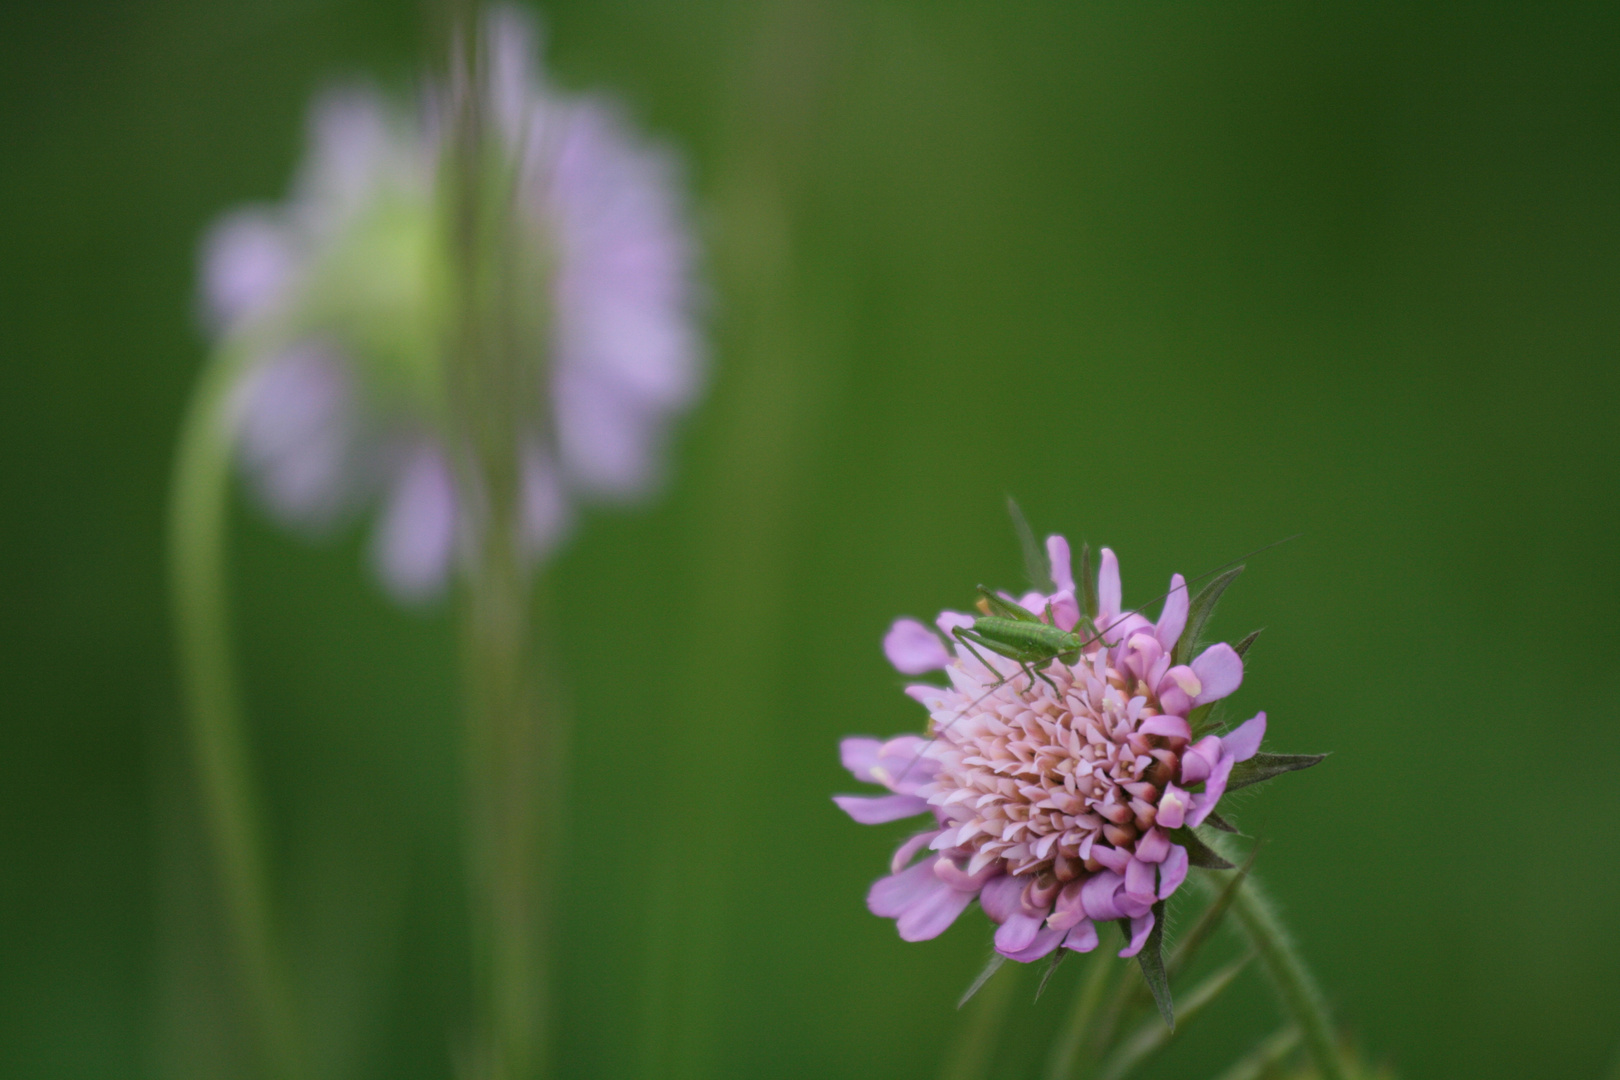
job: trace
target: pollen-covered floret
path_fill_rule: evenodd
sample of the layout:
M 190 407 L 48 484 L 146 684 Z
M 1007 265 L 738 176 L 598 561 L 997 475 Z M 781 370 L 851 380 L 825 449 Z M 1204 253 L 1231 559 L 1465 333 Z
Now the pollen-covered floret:
M 949 686 L 913 685 L 906 692 L 929 710 L 927 737 L 844 740 L 844 763 L 859 779 L 885 786 L 892 794 L 877 797 L 839 796 L 835 801 L 860 823 L 876 824 L 930 812 L 934 826 L 908 839 L 895 854 L 891 874 L 875 883 L 867 900 L 873 913 L 896 919 L 902 938 L 919 941 L 941 934 L 975 898 L 998 927 L 995 948 L 1011 960 L 1032 961 L 1062 946 L 1084 952 L 1097 947 L 1097 923 L 1129 918 L 1132 936 L 1121 956 L 1139 952 L 1154 924 L 1154 904 L 1169 897 L 1187 876 L 1190 853 L 1176 837 L 1207 819 L 1224 792 L 1232 766 L 1255 755 L 1266 728 L 1264 712 L 1228 732 L 1195 738 L 1187 717 L 1194 709 L 1232 694 L 1242 681 L 1242 659 L 1225 643 L 1212 646 L 1185 665 L 1172 662 L 1190 610 L 1186 582 L 1176 574 L 1157 623 L 1122 607 L 1117 559 L 1103 548 L 1097 586 L 1096 636 L 1088 635 L 1078 664 L 1050 661 L 1033 681 L 998 655 L 946 647 L 953 628 L 972 626 L 971 616 L 946 611 L 936 620 L 940 635 L 914 620 L 898 620 L 884 641 L 888 658 L 905 675 L 944 669 Z M 1022 607 L 1067 631 L 1083 625 L 1065 539 L 1053 535 L 1046 544 L 1057 592 L 1023 596 Z

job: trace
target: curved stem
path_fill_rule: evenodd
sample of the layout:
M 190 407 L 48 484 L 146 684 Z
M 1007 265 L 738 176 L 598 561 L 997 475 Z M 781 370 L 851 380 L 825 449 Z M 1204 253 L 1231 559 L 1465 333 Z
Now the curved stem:
M 1285 1010 L 1299 1029 L 1306 1050 L 1324 1080 L 1346 1080 L 1347 1073 L 1335 1039 L 1331 1018 L 1325 1001 L 1301 954 L 1254 877 L 1251 873 L 1238 890 L 1231 909 L 1261 960 Z M 1209 838 L 1218 850 L 1223 847 L 1218 838 Z
M 218 870 L 231 942 L 256 1030 L 257 1047 L 269 1076 L 296 1077 L 302 1074 L 296 1029 L 272 930 L 255 789 L 251 779 L 230 654 L 224 551 L 232 444 L 226 407 L 238 365 L 218 357 L 205 371 L 193 395 L 182 427 L 169 506 L 170 583 L 183 697 L 207 830 Z

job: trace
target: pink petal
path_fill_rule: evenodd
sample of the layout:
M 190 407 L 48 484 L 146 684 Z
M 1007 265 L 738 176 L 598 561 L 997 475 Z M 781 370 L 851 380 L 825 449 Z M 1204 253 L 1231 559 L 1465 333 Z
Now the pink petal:
M 1081 895 L 1084 883 L 1083 879 L 1077 879 L 1066 884 L 1060 892 L 1055 902 L 1053 912 L 1048 918 L 1047 925 L 1056 929 L 1066 929 L 1076 925 L 1086 918 Z
M 1132 918 L 1130 943 L 1118 955 L 1122 958 L 1134 957 L 1139 953 L 1155 923 L 1155 916 L 1150 911 L 1142 915 Z
M 1015 954 L 1029 947 L 1034 941 L 1043 924 L 1043 918 L 1026 915 L 1020 912 L 1012 915 L 998 929 L 994 937 L 996 950 L 1004 955 Z
M 1211 735 L 1200 740 L 1183 755 L 1181 766 L 1181 784 L 1190 786 L 1206 779 L 1220 759 L 1223 753 L 1222 738 Z
M 1182 826 L 1185 814 L 1191 803 L 1191 796 L 1185 791 L 1171 783 L 1166 789 L 1159 803 L 1156 818 L 1156 825 L 1172 830 Z
M 1119 568 L 1117 558 L 1109 548 L 1102 548 L 1100 554 L 1100 565 L 1098 575 L 1099 624 L 1106 626 L 1107 622 L 1120 614 L 1121 592 Z
M 1110 921 L 1122 916 L 1115 899 L 1116 894 L 1123 884 L 1123 878 L 1118 874 L 1111 871 L 1105 871 L 1094 875 L 1088 879 L 1082 889 L 1082 903 L 1088 917 L 1096 921 Z
M 1243 675 L 1243 661 L 1230 646 L 1224 643 L 1219 643 L 1202 652 L 1192 663 L 1191 667 L 1201 683 L 1202 691 L 1192 700 L 1195 706 L 1223 698 L 1236 690 L 1241 683 Z
M 1087 953 L 1095 949 L 1099 942 L 1094 924 L 1088 920 L 1083 921 L 1072 928 L 1064 939 L 1063 947 L 1082 953 Z
M 1190 812 L 1186 816 L 1186 824 L 1195 827 L 1201 824 L 1213 810 L 1224 792 L 1234 761 L 1233 755 L 1224 752 L 1205 783 L 1205 791 L 1193 796 Z
M 893 794 L 874 797 L 850 796 L 834 796 L 832 800 L 858 823 L 870 825 L 882 824 L 928 812 L 927 800 L 911 795 Z
M 1190 740 L 1191 732 L 1187 722 L 1182 716 L 1156 715 L 1143 721 L 1138 730 L 1141 734 L 1156 735 Z
M 870 770 L 877 763 L 883 743 L 878 739 L 866 737 L 849 737 L 840 741 L 840 752 L 842 765 L 853 774 L 856 779 L 870 783 L 877 783 Z
M 1067 930 L 1042 927 L 1037 933 L 1033 941 L 1025 948 L 1015 953 L 997 949 L 1010 959 L 1023 963 L 1033 962 L 1049 954 L 1059 946 L 1067 935 Z
M 1020 896 L 1028 881 L 1028 877 L 1017 877 L 1007 873 L 989 880 L 978 893 L 981 907 L 993 922 L 1001 924 L 1020 913 Z
M 1156 637 L 1167 654 L 1173 650 L 1185 627 L 1189 610 L 1188 588 L 1181 574 L 1174 574 L 1171 580 L 1171 589 L 1165 600 L 1156 629 Z
M 937 635 L 922 623 L 914 619 L 902 618 L 895 621 L 886 635 L 883 644 L 886 656 L 892 665 L 903 674 L 915 675 L 944 668 L 951 658 Z
M 1253 757 L 1258 750 L 1266 729 L 1266 715 L 1263 711 L 1221 738 L 1225 748 L 1237 762 L 1245 761 Z
M 1071 632 L 1080 619 L 1080 607 L 1071 591 L 1062 590 L 1048 598 L 1048 603 L 1052 609 L 1054 622 L 1057 628 Z
M 1161 863 L 1169 853 L 1170 844 L 1164 829 L 1155 826 L 1137 842 L 1135 858 L 1147 863 Z
M 1166 899 L 1177 890 L 1186 878 L 1190 864 L 1187 849 L 1180 845 L 1172 845 L 1168 855 L 1160 866 L 1159 896 L 1161 900 Z
M 933 875 L 932 860 L 924 860 L 898 873 L 878 879 L 869 889 L 867 904 L 872 913 L 881 917 L 897 917 L 934 889 L 949 889 Z
M 1047 538 L 1046 545 L 1050 566 L 1050 576 L 1060 591 L 1067 591 L 1072 598 L 1075 587 L 1071 567 L 1071 554 L 1069 544 L 1063 536 L 1054 534 Z
M 454 483 L 449 466 L 436 446 L 425 442 L 407 459 L 396 477 L 375 534 L 373 553 L 378 570 L 390 592 L 401 602 L 412 603 L 433 598 L 445 588 L 454 554 L 458 524 Z
M 935 624 L 946 638 L 952 640 L 952 630 L 958 628 L 971 628 L 976 620 L 974 616 L 952 611 L 944 611 L 935 619 Z
M 1139 902 L 1144 901 L 1150 905 L 1155 899 L 1157 871 L 1157 865 L 1132 857 L 1125 873 L 1125 891 L 1130 898 Z
M 1130 861 L 1129 854 L 1119 849 L 1098 844 L 1093 846 L 1091 856 L 1115 873 L 1123 874 Z
M 940 830 L 936 829 L 919 833 L 907 839 L 895 852 L 891 859 L 891 873 L 899 873 L 906 868 L 914 857 L 939 835 Z
M 974 899 L 974 894 L 951 888 L 935 878 L 935 887 L 897 918 L 897 928 L 903 940 L 912 942 L 932 939 L 945 931 Z

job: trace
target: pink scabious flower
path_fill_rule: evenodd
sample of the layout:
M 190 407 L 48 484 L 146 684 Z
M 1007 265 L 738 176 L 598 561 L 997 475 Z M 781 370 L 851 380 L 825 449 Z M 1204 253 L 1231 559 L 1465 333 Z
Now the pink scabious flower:
M 312 111 L 309 153 L 288 202 L 233 211 L 215 225 L 203 246 L 203 311 L 218 352 L 237 367 L 230 412 L 240 463 L 267 510 L 289 526 L 320 532 L 366 502 L 381 502 L 371 551 L 383 582 L 399 600 L 425 600 L 442 590 L 466 540 L 462 509 L 474 501 L 458 489 L 445 431 L 445 353 L 453 305 L 443 155 L 448 97 L 429 87 L 415 108 L 401 108 L 367 88 L 348 88 L 323 96 Z M 579 498 L 627 501 L 657 485 L 667 428 L 700 390 L 702 353 L 696 321 L 695 247 L 674 157 L 641 137 L 608 99 L 565 95 L 547 85 L 533 63 L 535 36 L 529 20 L 510 8 L 493 11 L 484 25 L 486 68 L 481 91 L 499 166 L 515 177 L 513 221 L 517 289 L 531 307 L 516 327 L 518 347 L 533 359 L 534 420 L 521 451 L 522 541 L 537 560 L 560 542 Z
M 888 788 L 886 796 L 835 796 L 835 802 L 861 824 L 880 824 L 929 813 L 932 825 L 906 840 L 867 897 L 872 913 L 895 920 L 902 939 L 920 941 L 942 934 L 975 899 L 997 927 L 994 947 L 1005 957 L 1027 963 L 1063 947 L 1086 953 L 1098 945 L 1097 923 L 1129 919 L 1129 941 L 1120 956 L 1135 956 L 1154 927 L 1154 908 L 1180 887 L 1189 869 L 1188 832 L 1211 816 L 1235 764 L 1255 756 L 1266 728 L 1263 712 L 1226 733 L 1195 736 L 1188 715 L 1236 691 L 1244 675 L 1241 657 L 1227 644 L 1215 644 L 1185 665 L 1172 662 L 1190 610 L 1186 582 L 1176 574 L 1157 622 L 1121 608 L 1120 572 L 1113 552 L 1102 549 L 1097 584 L 1097 639 L 1087 640 L 1075 665 L 1053 660 L 1031 681 L 1015 663 L 989 652 L 947 647 L 953 629 L 972 627 L 973 617 L 947 610 L 936 621 L 939 633 L 912 619 L 897 620 L 883 643 L 890 662 L 907 676 L 944 669 L 950 686 L 912 685 L 905 692 L 930 711 L 926 736 L 844 739 L 842 763 L 860 780 Z M 1065 539 L 1054 535 L 1046 543 L 1056 593 L 1021 597 L 1021 607 L 1069 632 L 1082 623 Z

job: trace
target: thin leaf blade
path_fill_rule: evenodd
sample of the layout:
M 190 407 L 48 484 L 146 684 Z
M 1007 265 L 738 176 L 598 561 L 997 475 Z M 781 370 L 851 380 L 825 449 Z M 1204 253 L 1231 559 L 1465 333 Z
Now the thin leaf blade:
M 1238 565 L 1208 582 L 1190 602 L 1186 625 L 1173 650 L 1173 664 L 1184 664 L 1200 640 L 1205 626 L 1225 590 L 1246 568 L 1242 565 Z
M 1229 792 L 1269 780 L 1285 773 L 1310 768 L 1326 759 L 1327 754 L 1282 754 L 1256 753 L 1253 757 L 1234 766 L 1225 789 Z

